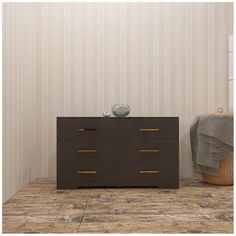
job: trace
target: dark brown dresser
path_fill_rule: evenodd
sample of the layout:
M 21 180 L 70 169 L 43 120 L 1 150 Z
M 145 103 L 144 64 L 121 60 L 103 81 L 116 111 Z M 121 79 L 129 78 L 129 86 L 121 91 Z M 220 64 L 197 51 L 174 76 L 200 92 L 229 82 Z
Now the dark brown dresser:
M 57 189 L 72 189 L 80 187 L 120 187 L 131 186 L 138 187 L 140 186 L 166 188 L 179 188 L 179 121 L 178 117 L 132 117 L 118 118 L 114 117 L 110 118 L 98 117 L 57 117 Z

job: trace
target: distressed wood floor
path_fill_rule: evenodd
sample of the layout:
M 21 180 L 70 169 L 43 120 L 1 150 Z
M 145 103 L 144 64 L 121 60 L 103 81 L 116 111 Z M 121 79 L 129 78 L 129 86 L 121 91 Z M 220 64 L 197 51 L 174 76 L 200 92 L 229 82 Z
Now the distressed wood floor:
M 28 184 L 24 189 L 20 191 L 3 205 L 3 232 L 8 233 L 112 233 L 216 233 L 233 233 L 233 187 L 218 187 L 204 184 L 196 180 L 185 180 L 181 182 L 179 190 L 167 190 L 151 188 L 89 189 L 67 190 L 57 190 L 54 182 L 49 179 L 35 179 L 32 183 Z

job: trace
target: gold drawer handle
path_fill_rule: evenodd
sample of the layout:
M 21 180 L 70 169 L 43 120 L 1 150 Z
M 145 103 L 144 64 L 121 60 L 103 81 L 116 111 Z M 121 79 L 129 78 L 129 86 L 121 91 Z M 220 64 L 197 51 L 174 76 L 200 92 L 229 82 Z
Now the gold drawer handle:
M 77 171 L 78 174 L 97 174 L 97 171 L 90 170 L 87 170 L 83 171 Z
M 138 172 L 141 174 L 157 174 L 160 172 L 157 170 L 142 170 Z
M 95 149 L 80 149 L 76 151 L 79 153 L 95 153 L 98 151 Z
M 155 152 L 156 153 L 160 151 L 159 149 L 141 149 L 143 150 L 139 150 L 139 152 L 146 152 L 150 153 Z
M 77 130 L 78 132 L 91 131 L 95 131 L 98 129 L 92 128 L 78 128 Z
M 77 131 L 81 132 L 85 131 L 85 129 L 77 129 Z
M 139 131 L 140 131 L 143 132 L 141 131 L 153 132 L 157 132 L 160 130 L 157 128 L 140 128 Z

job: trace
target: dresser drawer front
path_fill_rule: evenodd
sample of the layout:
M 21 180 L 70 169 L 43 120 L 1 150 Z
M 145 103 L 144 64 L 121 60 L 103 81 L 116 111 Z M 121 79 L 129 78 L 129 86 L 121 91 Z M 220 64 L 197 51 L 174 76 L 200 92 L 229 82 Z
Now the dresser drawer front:
M 114 119 L 109 119 L 103 118 L 99 119 L 87 118 L 88 119 L 80 118 L 58 118 L 57 125 L 57 135 L 58 139 L 97 139 L 95 138 L 104 139 L 108 139 L 117 137 L 117 133 L 116 132 L 117 128 L 116 123 Z
M 178 188 L 179 174 L 179 119 L 176 117 L 139 117 L 117 118 L 89 117 L 57 117 L 57 189 L 85 187 L 132 186 L 138 187 L 145 186 L 164 188 Z
M 58 182 L 62 182 L 64 183 L 69 182 L 73 183 L 74 182 L 94 182 L 94 183 L 102 181 L 103 182 L 111 182 L 116 180 L 117 178 L 117 162 L 107 161 L 58 161 L 57 164 L 57 176 Z
M 66 161 L 70 160 L 79 161 L 79 160 L 84 161 L 98 161 L 105 160 L 109 161 L 113 160 L 117 160 L 117 144 L 115 140 L 58 140 L 57 145 L 57 152 L 58 160 L 62 160 Z
M 179 134 L 178 131 L 178 118 L 138 118 L 134 119 L 130 118 L 132 119 L 119 119 L 118 124 L 118 137 L 121 139 L 151 139 L 149 140 L 156 139 L 178 139 Z
M 157 187 L 161 189 L 175 189 L 179 188 L 179 181 L 177 179 L 173 180 L 164 180 L 166 181 L 154 179 L 153 181 L 123 181 L 119 183 L 119 186 L 124 187 Z
M 169 161 L 176 162 L 176 165 L 178 165 L 178 140 L 151 140 L 153 141 L 147 140 L 119 140 L 118 143 L 118 158 L 119 160 L 128 161 L 132 160 L 135 161 Z
M 139 181 L 143 182 L 148 181 L 152 182 L 159 181 L 169 181 L 178 179 L 178 170 L 175 162 L 158 162 L 146 161 L 148 162 L 140 161 L 135 161 L 137 162 L 129 161 L 119 161 L 118 165 L 119 175 L 119 182 L 134 182 Z

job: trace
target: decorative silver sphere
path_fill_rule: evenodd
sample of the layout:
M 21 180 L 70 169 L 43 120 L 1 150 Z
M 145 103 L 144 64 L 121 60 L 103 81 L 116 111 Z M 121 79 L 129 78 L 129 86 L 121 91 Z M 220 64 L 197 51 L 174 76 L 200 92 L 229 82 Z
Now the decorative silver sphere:
M 114 116 L 120 117 L 124 117 L 127 116 L 130 112 L 130 107 L 126 104 L 115 104 L 112 108 L 112 112 Z
M 111 115 L 111 113 L 109 112 L 103 112 L 103 116 L 106 117 L 110 117 Z

